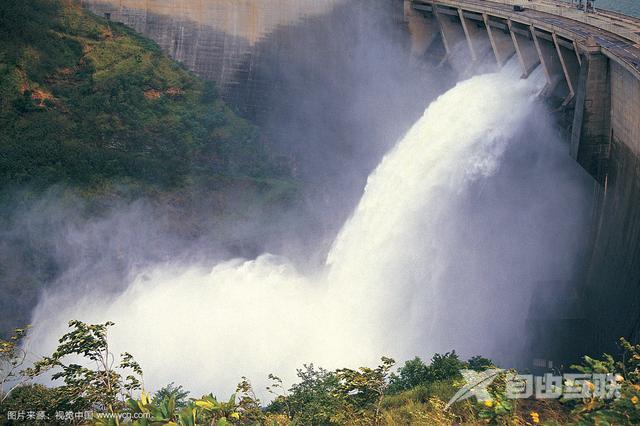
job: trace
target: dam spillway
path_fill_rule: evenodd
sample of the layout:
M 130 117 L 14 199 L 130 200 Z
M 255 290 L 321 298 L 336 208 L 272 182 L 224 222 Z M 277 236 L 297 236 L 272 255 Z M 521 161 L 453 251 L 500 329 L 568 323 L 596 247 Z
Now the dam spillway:
M 589 340 L 599 342 L 595 352 L 608 349 L 611 342 L 621 336 L 638 339 L 640 331 L 640 108 L 640 21 L 606 12 L 587 14 L 572 9 L 565 3 L 535 1 L 518 3 L 524 9 L 515 11 L 511 1 L 393 0 L 395 8 L 403 15 L 415 59 L 454 73 L 462 78 L 483 70 L 499 68 L 515 55 L 525 77 L 537 66 L 542 66 L 547 82 L 545 93 L 556 112 L 570 146 L 570 154 L 593 178 L 598 203 L 595 207 L 588 267 L 579 289 Z M 270 82 L 260 80 L 260 68 L 267 60 L 263 41 L 286 25 L 303 25 L 307 16 L 326 14 L 337 2 L 292 2 L 300 5 L 293 14 L 281 14 L 275 6 L 269 8 L 268 3 L 205 1 L 194 3 L 174 1 L 108 1 L 86 0 L 86 4 L 97 13 L 128 25 L 156 40 L 164 50 L 202 76 L 216 81 L 225 99 L 248 113 L 261 104 L 262 88 Z M 269 49 L 278 49 L 279 40 L 272 40 Z
M 611 344 L 617 337 L 638 338 L 640 314 L 640 221 L 640 56 L 640 20 L 606 12 L 601 13 L 577 11 L 566 3 L 556 2 L 427 1 L 414 0 L 405 2 L 406 19 L 413 36 L 413 54 L 428 58 L 433 55 L 440 55 L 440 64 L 445 63 L 460 75 L 473 72 L 474 66 L 500 66 L 512 55 L 517 55 L 524 77 L 539 64 L 544 69 L 547 80 L 547 95 L 564 123 L 570 145 L 570 154 L 598 183 L 595 187 L 597 200 L 591 237 L 593 242 L 587 270 L 578 291 L 584 320 L 580 325 L 582 337 L 596 345 L 598 350 L 612 350 Z

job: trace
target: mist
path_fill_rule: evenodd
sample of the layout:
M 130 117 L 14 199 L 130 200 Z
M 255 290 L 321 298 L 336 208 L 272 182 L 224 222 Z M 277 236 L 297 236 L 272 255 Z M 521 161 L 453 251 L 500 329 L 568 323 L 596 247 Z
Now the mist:
M 324 261 L 316 262 L 313 245 L 302 251 L 296 242 L 295 261 L 280 253 L 229 259 L 229 253 L 175 256 L 157 258 L 128 268 L 119 289 L 101 285 L 102 271 L 88 267 L 80 274 L 62 275 L 67 283 L 84 283 L 80 292 L 77 285 L 59 285 L 44 294 L 33 314 L 30 350 L 39 355 L 52 351 L 70 318 L 90 322 L 115 321 L 110 337 L 114 353 L 130 351 L 144 368 L 146 390 L 155 390 L 173 380 L 198 394 L 212 391 L 220 396 L 231 393 L 242 375 L 249 377 L 262 397 L 268 373 L 278 374 L 290 385 L 297 367 L 310 362 L 329 368 L 375 364 L 381 355 L 392 356 L 399 360 L 455 349 L 465 357 L 481 353 L 505 363 L 522 356 L 526 339 L 526 314 L 539 282 L 551 279 L 571 280 L 579 269 L 582 252 L 586 246 L 591 184 L 583 171 L 571 160 L 546 108 L 536 97 L 540 81 L 523 81 L 509 72 L 480 75 L 461 82 L 434 101 L 404 135 L 387 143 L 391 147 L 368 177 L 360 198 L 324 252 Z M 137 227 L 136 219 L 116 211 L 110 226 L 126 231 Z M 347 196 L 333 202 L 349 204 Z
M 411 58 L 410 39 L 404 24 L 402 4 L 394 0 L 378 1 L 357 0 L 336 2 L 332 10 L 325 15 L 306 18 L 302 25 L 281 27 L 256 45 L 255 80 L 270 82 L 260 89 L 261 100 L 255 112 L 255 117 L 274 153 L 287 159 L 304 188 L 302 195 L 306 206 L 303 227 L 321 247 L 316 260 L 321 263 L 332 240 L 359 200 L 367 178 L 383 156 L 423 113 L 429 103 L 455 83 L 454 74 L 446 66 L 436 69 Z M 308 245 L 310 240 L 307 234 L 303 245 Z

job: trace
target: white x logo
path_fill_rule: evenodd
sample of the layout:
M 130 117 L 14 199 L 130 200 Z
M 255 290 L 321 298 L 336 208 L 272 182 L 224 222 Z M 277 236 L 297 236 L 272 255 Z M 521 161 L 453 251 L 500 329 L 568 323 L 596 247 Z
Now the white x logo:
M 464 369 L 460 371 L 467 384 L 458 391 L 450 400 L 445 407 L 447 408 L 457 401 L 462 401 L 475 395 L 478 401 L 482 402 L 493 399 L 492 398 L 487 388 L 494 381 L 498 374 L 504 371 L 503 369 L 490 369 L 480 372 L 473 370 Z

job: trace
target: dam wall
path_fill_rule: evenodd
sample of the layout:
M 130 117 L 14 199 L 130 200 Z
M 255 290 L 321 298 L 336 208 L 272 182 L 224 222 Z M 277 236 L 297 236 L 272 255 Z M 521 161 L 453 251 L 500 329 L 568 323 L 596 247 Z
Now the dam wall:
M 577 11 L 565 4 L 534 0 L 529 2 L 456 0 L 406 0 L 405 19 L 412 34 L 413 54 L 440 67 L 448 66 L 462 78 L 477 69 L 502 67 L 510 57 L 517 55 L 523 78 L 539 65 L 543 67 L 547 83 L 543 93 L 554 111 L 569 143 L 568 152 L 593 178 L 596 203 L 593 213 L 592 246 L 582 280 L 577 285 L 579 316 L 567 306 L 566 317 L 536 323 L 547 328 L 533 334 L 546 335 L 541 345 L 573 345 L 574 354 L 565 355 L 552 351 L 545 356 L 532 346 L 531 355 L 542 361 L 574 356 L 589 350 L 595 354 L 616 351 L 615 342 L 622 336 L 637 342 L 640 338 L 640 43 L 640 20 L 605 13 L 599 14 Z M 471 46 L 483 44 L 487 37 L 490 42 L 492 55 L 482 55 Z M 572 323 L 569 333 L 563 321 Z M 445 46 L 446 53 L 443 59 L 440 46 Z M 461 42 L 462 37 L 467 37 L 467 44 Z

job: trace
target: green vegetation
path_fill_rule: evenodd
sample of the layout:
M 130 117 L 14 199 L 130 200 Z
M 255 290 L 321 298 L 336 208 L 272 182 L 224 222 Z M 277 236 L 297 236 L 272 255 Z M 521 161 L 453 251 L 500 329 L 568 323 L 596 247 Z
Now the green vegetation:
M 375 425 L 538 425 L 615 425 L 640 424 L 640 347 L 621 339 L 622 356 L 619 361 L 606 354 L 600 359 L 584 357 L 583 364 L 572 366 L 572 371 L 585 374 L 621 372 L 615 379 L 620 391 L 618 399 L 595 398 L 594 384 L 586 381 L 591 394 L 583 399 L 508 399 L 505 390 L 507 372 L 502 372 L 488 388 L 491 399 L 481 402 L 471 398 L 447 406 L 447 402 L 464 384 L 459 369 L 476 369 L 480 371 L 495 367 L 489 359 L 480 356 L 462 362 L 455 352 L 434 355 L 429 365 L 417 358 L 408 361 L 394 373 L 394 360 L 383 357 L 379 366 L 372 368 L 326 370 L 307 364 L 297 372 L 298 382 L 287 387 L 279 377 L 269 375 L 272 383 L 267 389 L 274 397 L 266 406 L 257 398 L 249 379 L 243 377 L 232 395 L 221 400 L 210 394 L 188 399 L 188 392 L 172 383 L 151 396 L 143 390 L 142 370 L 129 353 L 122 354 L 120 364 L 114 368 L 115 358 L 109 349 L 107 331 L 114 323 L 91 325 L 71 320 L 71 331 L 63 336 L 55 353 L 38 361 L 33 368 L 21 369 L 25 355 L 17 343 L 25 336 L 25 330 L 18 330 L 12 339 L 0 342 L 0 378 L 11 374 L 16 384 L 13 389 L 0 392 L 0 422 L 6 421 L 9 413 L 29 409 L 38 410 L 48 418 L 40 421 L 13 420 L 10 424 L 75 424 L 114 425 L 122 423 L 114 417 L 101 419 L 96 413 L 118 413 L 140 426 L 157 425 L 177 426 L 216 425 Z M 51 388 L 28 382 L 49 369 L 64 384 Z M 93 419 L 58 420 L 55 414 L 87 411 L 94 413 Z M 78 364 L 62 362 L 69 356 Z
M 27 354 L 26 350 L 22 348 L 26 336 L 27 328 L 22 329 L 16 329 L 7 340 L 0 340 L 0 403 L 3 403 L 9 393 L 16 388 L 25 382 L 26 375 L 22 374 L 22 369 L 27 361 Z
M 1 0 L 0 5 L 0 196 L 7 197 L 15 188 L 41 191 L 57 183 L 92 198 L 121 191 L 147 195 L 180 194 L 187 197 L 194 188 L 212 193 L 236 186 L 251 194 L 248 203 L 269 203 L 288 198 L 295 188 L 286 171 L 271 161 L 253 126 L 237 116 L 220 100 L 213 83 L 204 82 L 162 54 L 155 44 L 124 27 L 88 14 L 76 2 L 57 0 Z M 478 356 L 463 361 L 454 351 L 436 355 L 427 363 L 416 357 L 394 370 L 395 361 L 384 356 L 377 367 L 344 368 L 331 371 L 309 364 L 297 371 L 297 383 L 286 384 L 277 376 L 270 375 L 271 402 L 259 400 L 249 379 L 243 376 L 234 394 L 220 399 L 212 394 L 190 399 L 188 391 L 172 383 L 150 396 L 145 390 L 142 369 L 129 352 L 115 356 L 109 348 L 108 330 L 114 323 L 94 324 L 70 321 L 71 330 L 61 338 L 57 350 L 46 358 L 31 360 L 24 344 L 29 330 L 20 328 L 0 342 L 0 424 L 85 424 L 108 425 L 121 423 L 117 418 L 58 419 L 59 413 L 91 412 L 130 415 L 134 425 L 427 425 L 640 424 L 640 346 L 621 340 L 624 356 L 619 360 L 607 355 L 600 359 L 587 358 L 573 369 L 585 373 L 620 372 L 620 398 L 608 400 L 593 397 L 576 400 L 509 400 L 504 393 L 505 374 L 495 381 L 489 389 L 492 399 L 480 404 L 471 398 L 446 407 L 447 401 L 465 384 L 459 369 L 482 371 L 494 367 L 491 360 Z M 38 275 L 5 285 L 3 291 L 32 300 L 38 285 L 55 275 L 56 265 L 49 265 L 31 246 L 23 248 Z M 9 419 L 9 414 L 29 409 L 43 414 L 41 418 Z M 49 387 L 32 381 L 46 372 L 58 387 Z M 5 313 L 18 302 L 11 300 L 0 306 Z M 5 271 L 0 267 L 0 277 L 4 284 Z
M 0 189 L 22 185 L 44 188 L 56 183 L 87 189 L 103 189 L 117 183 L 157 190 L 175 189 L 188 184 L 199 183 L 215 188 L 231 179 L 247 180 L 262 185 L 282 186 L 278 179 L 287 173 L 273 165 L 264 146 L 259 141 L 255 128 L 229 110 L 217 95 L 214 83 L 204 82 L 164 55 L 155 44 L 123 26 L 91 15 L 73 1 L 49 0 L 3 0 L 0 6 Z
M 204 81 L 162 53 L 156 44 L 122 25 L 92 15 L 73 0 L 1 0 L 0 5 L 0 236 L 0 280 L 2 291 L 12 297 L 0 298 L 0 337 L 24 322 L 42 290 L 69 266 L 54 256 L 55 248 L 44 234 L 35 239 L 19 221 L 26 212 L 37 210 L 39 200 L 53 198 L 62 210 L 87 220 L 106 215 L 132 200 L 143 198 L 159 210 L 179 219 L 169 229 L 189 238 L 202 234 L 202 224 L 240 219 L 262 209 L 277 209 L 295 199 L 297 188 L 286 167 L 273 161 L 255 127 L 233 113 L 217 94 L 215 83 Z
M 25 370 L 25 374 L 31 378 L 53 369 L 58 370 L 52 376 L 52 380 L 63 379 L 65 384 L 62 390 L 66 401 L 75 404 L 87 401 L 107 412 L 112 414 L 118 411 L 119 399 L 122 395 L 130 395 L 135 390 L 141 389 L 142 370 L 129 353 L 123 353 L 117 367 L 113 368 L 115 359 L 109 348 L 107 337 L 107 328 L 114 324 L 109 322 L 104 324 L 90 325 L 77 321 L 71 321 L 68 325 L 74 329 L 59 340 L 60 344 L 52 356 L 43 358 L 35 363 L 34 367 Z M 79 355 L 90 361 L 90 367 L 85 367 L 74 362 Z M 132 373 L 125 377 L 118 370 L 128 370 Z M 64 362 L 69 358 L 72 363 Z

